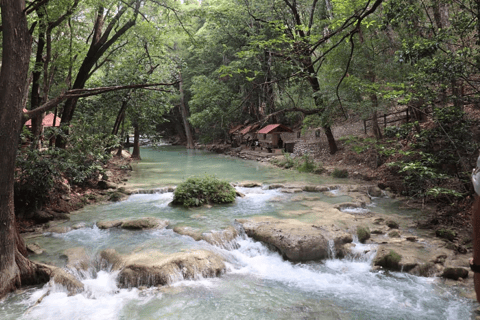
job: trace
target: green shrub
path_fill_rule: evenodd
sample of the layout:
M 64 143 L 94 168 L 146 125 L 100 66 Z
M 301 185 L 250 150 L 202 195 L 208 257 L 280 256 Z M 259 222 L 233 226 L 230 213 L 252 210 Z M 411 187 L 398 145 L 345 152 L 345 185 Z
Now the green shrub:
M 173 204 L 179 204 L 188 207 L 200 206 L 205 204 L 214 203 L 230 203 L 235 201 L 236 191 L 227 181 L 220 180 L 214 176 L 208 175 L 202 177 L 191 177 L 177 187 L 174 194 Z
M 308 172 L 306 173 L 313 172 L 316 168 L 316 166 L 312 158 L 307 154 L 306 154 L 302 156 L 302 158 L 303 162 L 297 167 L 297 170 L 300 172 Z
M 15 207 L 18 209 L 27 209 L 31 210 L 41 208 L 48 198 L 50 192 L 53 188 L 57 180 L 61 179 L 61 175 L 58 169 L 58 164 L 55 160 L 48 157 L 37 150 L 32 150 L 28 149 L 23 153 L 18 154 L 16 161 L 17 170 L 15 172 L 14 197 Z
M 335 178 L 347 178 L 348 176 L 348 171 L 345 169 L 341 169 L 335 168 L 333 172 L 332 171 L 332 176 Z

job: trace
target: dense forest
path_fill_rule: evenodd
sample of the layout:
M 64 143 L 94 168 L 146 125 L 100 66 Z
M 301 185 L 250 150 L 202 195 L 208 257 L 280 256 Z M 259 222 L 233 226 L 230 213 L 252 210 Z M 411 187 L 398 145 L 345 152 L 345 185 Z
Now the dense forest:
M 351 143 L 376 151 L 380 165 L 388 163 L 389 172 L 402 180 L 396 191 L 408 196 L 444 203 L 447 207 L 471 197 L 470 173 L 475 164 L 480 134 L 478 127 L 480 104 L 480 1 L 461 0 L 423 1 L 401 0 L 257 0 L 174 1 L 170 0 L 56 0 L 1 0 L 2 64 L 0 78 L 0 200 L 0 295 L 21 284 L 34 282 L 41 270 L 25 258 L 15 226 L 15 206 L 17 214 L 41 206 L 50 190 L 65 180 L 71 185 L 81 185 L 98 175 L 113 150 L 118 148 L 133 134 L 133 156 L 139 158 L 139 140 L 142 135 L 152 140 L 177 136 L 191 149 L 196 142 L 226 141 L 233 125 L 279 123 L 298 128 L 320 128 L 327 141 L 330 155 L 338 152 L 338 142 L 331 128 L 346 121 L 373 120 L 368 133 L 374 140 L 350 139 Z M 382 129 L 378 116 L 400 107 L 410 109 L 410 122 Z M 53 118 L 53 125 L 43 128 L 45 117 Z

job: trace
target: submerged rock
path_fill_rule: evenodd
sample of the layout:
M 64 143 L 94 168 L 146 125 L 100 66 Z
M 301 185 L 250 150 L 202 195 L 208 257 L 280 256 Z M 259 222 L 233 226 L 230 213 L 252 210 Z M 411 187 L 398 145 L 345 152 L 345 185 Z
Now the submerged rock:
M 32 243 L 34 244 L 27 244 L 26 246 L 26 250 L 27 248 L 28 252 L 38 255 L 43 253 L 45 251 L 36 243 Z
M 211 252 L 204 250 L 199 250 L 187 252 L 181 252 L 167 255 L 156 251 L 150 252 L 139 253 L 128 255 L 120 255 L 113 249 L 109 249 L 101 252 L 101 257 L 111 265 L 113 270 L 121 270 L 118 276 L 119 286 L 124 287 L 157 286 L 168 285 L 177 281 L 221 276 L 225 271 L 225 265 L 221 257 Z
M 214 231 L 203 233 L 199 230 L 186 226 L 179 226 L 174 228 L 173 227 L 173 231 L 179 234 L 188 236 L 192 237 L 196 241 L 203 240 L 215 246 L 228 249 L 233 248 L 239 247 L 235 240 L 238 235 L 238 231 L 232 226 L 220 231 Z
M 287 259 L 293 261 L 301 261 L 320 260 L 329 257 L 330 248 L 329 245 L 329 239 L 333 240 L 335 251 L 337 256 L 341 257 L 345 255 L 346 250 L 344 245 L 352 242 L 352 237 L 350 234 L 336 230 L 330 230 L 326 227 L 300 222 L 296 220 L 281 220 L 268 217 L 257 217 L 249 220 L 236 220 L 244 227 L 246 234 L 254 239 L 273 246 Z

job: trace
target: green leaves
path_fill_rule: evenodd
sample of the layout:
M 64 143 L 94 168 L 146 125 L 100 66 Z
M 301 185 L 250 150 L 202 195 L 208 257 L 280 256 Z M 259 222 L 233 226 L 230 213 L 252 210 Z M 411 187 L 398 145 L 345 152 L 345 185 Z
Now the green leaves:
M 190 177 L 184 182 L 177 186 L 174 195 L 173 203 L 182 205 L 186 207 L 197 207 L 205 204 L 214 203 L 221 204 L 234 202 L 236 197 L 236 191 L 227 181 L 221 180 L 211 175 L 207 175 L 203 177 Z

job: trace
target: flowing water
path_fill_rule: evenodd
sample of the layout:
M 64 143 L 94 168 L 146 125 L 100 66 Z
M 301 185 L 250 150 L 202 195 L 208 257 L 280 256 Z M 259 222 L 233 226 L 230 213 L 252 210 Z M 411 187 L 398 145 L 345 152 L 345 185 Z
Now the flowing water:
M 174 194 L 136 194 L 121 202 L 88 207 L 72 215 L 68 225 L 77 225 L 82 223 L 86 226 L 63 234 L 47 233 L 33 240 L 47 251 L 34 259 L 64 267 L 66 262 L 61 253 L 68 248 L 83 246 L 95 262 L 100 251 L 111 247 L 123 253 L 153 250 L 169 253 L 192 249 L 206 249 L 222 255 L 227 262 L 227 272 L 219 278 L 208 279 L 182 280 L 163 288 L 122 289 L 117 287 L 116 272 L 92 266 L 88 272 L 76 273 L 87 289 L 82 293 L 70 296 L 62 286 L 44 286 L 31 288 L 10 295 L 0 303 L 0 319 L 222 319 L 473 319 L 474 302 L 461 298 L 450 288 L 443 286 L 438 280 L 391 272 L 371 272 L 372 261 L 375 255 L 375 246 L 357 243 L 351 258 L 336 259 L 333 250 L 330 259 L 322 262 L 292 263 L 284 260 L 279 254 L 243 235 L 236 239 L 236 246 L 229 249 L 222 248 L 175 233 L 171 228 L 147 231 L 130 231 L 118 229 L 100 230 L 95 225 L 96 221 L 122 218 L 155 217 L 169 220 L 171 226 L 189 226 L 203 231 L 218 230 L 235 224 L 234 219 L 263 215 L 284 218 L 286 212 L 305 209 L 301 201 L 294 200 L 298 196 L 258 187 L 238 189 L 247 195 L 237 200 L 235 204 L 196 209 L 187 209 L 168 206 Z M 197 151 L 189 151 L 175 147 L 163 147 L 160 151 L 142 150 L 143 161 L 137 164 L 131 180 L 133 186 L 148 188 L 178 184 L 189 176 L 209 173 L 230 181 L 256 180 L 268 184 L 273 183 L 299 181 L 321 184 L 332 184 L 345 182 L 266 167 L 260 164 Z M 350 198 L 339 193 L 334 196 L 304 193 L 304 197 L 332 203 L 347 202 Z M 382 212 L 390 209 L 402 214 L 401 208 L 382 199 L 376 202 L 372 210 Z M 302 215 L 302 219 L 308 220 L 308 215 Z

